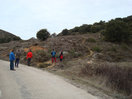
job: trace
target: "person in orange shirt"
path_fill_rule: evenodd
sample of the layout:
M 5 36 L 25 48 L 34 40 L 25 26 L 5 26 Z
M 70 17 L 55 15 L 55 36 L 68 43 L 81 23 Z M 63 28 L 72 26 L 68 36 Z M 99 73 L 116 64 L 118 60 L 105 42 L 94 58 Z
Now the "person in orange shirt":
M 26 56 L 28 66 L 30 66 L 32 57 L 33 57 L 33 55 L 31 51 L 31 49 L 27 54 L 27 58 Z

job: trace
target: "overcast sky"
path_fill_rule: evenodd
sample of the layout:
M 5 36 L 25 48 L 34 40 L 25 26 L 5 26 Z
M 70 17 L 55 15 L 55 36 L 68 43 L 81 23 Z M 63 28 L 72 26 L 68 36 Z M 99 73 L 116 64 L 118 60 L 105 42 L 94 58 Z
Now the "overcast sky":
M 36 32 L 44 28 L 48 29 L 48 30 L 51 34 L 55 32 L 56 33 L 58 33 L 62 31 L 62 30 L 66 28 L 70 29 L 76 26 L 79 26 L 83 24 L 91 24 L 95 22 L 99 22 L 100 20 L 107 21 L 114 18 L 121 17 L 126 17 L 132 15 L 132 0 L 0 0 L 0 29 L 2 29 L 12 33 L 19 36 L 23 39 L 28 39 L 32 37 L 36 37 Z

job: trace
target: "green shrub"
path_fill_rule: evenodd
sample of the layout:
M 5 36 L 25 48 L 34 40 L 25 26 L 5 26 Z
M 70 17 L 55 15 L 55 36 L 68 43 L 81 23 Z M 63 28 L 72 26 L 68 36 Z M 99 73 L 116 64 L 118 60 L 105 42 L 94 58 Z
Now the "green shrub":
M 76 58 L 80 57 L 81 56 L 83 55 L 79 52 L 75 52 L 75 50 L 71 50 L 69 53 L 71 57 Z
M 91 28 L 91 32 L 94 33 L 96 33 L 100 31 L 101 30 L 99 25 L 93 25 Z
M 65 29 L 61 32 L 63 36 L 64 35 L 68 35 L 69 33 L 70 32 L 66 29 Z
M 106 33 L 105 29 L 100 31 L 101 35 L 105 35 L 105 31 Z
M 107 50 L 110 51 L 117 52 L 117 48 L 113 46 Z
M 93 51 L 100 52 L 102 51 L 100 47 L 96 46 L 92 48 Z
M 34 53 L 34 57 L 37 62 L 41 62 L 48 61 L 50 58 L 50 54 L 45 52 L 44 50 L 39 50 L 35 52 Z
M 83 25 L 79 27 L 79 31 L 78 32 L 82 33 L 80 34 L 85 34 L 89 32 L 91 32 L 91 25 L 83 24 Z
M 87 42 L 90 42 L 95 43 L 97 41 L 93 38 L 89 38 L 88 37 Z
M 70 32 L 75 33 L 75 32 L 79 32 L 80 27 L 74 27 L 74 28 L 70 30 Z
M 106 29 L 104 34 L 105 38 L 107 41 L 116 42 L 125 42 L 129 41 L 129 30 L 127 24 L 125 22 L 117 20 L 111 20 L 111 22 L 110 20 L 106 26 Z
M 124 43 L 122 43 L 121 46 L 121 48 L 125 50 L 129 50 L 130 49 L 128 45 Z
M 9 37 L 4 37 L 6 38 L 0 38 L 0 43 L 7 43 L 11 41 L 17 41 L 22 39 L 19 37 L 11 37 L 13 38 Z
M 21 40 L 21 38 L 19 37 L 13 37 L 13 40 L 16 41 Z
M 50 33 L 46 30 L 48 29 L 43 29 L 39 31 L 38 31 L 36 35 L 38 39 L 43 41 L 47 39 L 50 35 Z

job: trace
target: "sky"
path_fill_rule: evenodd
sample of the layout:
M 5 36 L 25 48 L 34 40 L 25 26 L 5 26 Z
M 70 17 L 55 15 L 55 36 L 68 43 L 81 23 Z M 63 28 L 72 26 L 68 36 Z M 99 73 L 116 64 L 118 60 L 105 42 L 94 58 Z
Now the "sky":
M 54 33 L 60 33 L 63 29 L 67 28 L 68 29 L 74 28 L 75 26 L 79 26 L 83 24 L 92 24 L 101 20 L 106 21 L 106 22 L 112 19 L 119 17 L 123 18 L 132 15 L 132 0 L 0 0 L 0 29 L 7 31 L 21 37 L 21 38 L 25 40 L 30 38 L 32 37 L 36 37 L 36 33 L 41 29 L 47 29 L 51 34 Z

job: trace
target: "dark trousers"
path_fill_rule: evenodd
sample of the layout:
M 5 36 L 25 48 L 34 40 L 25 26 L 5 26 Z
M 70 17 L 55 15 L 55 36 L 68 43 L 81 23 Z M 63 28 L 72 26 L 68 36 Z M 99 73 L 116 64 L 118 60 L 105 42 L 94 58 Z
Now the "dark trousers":
M 62 62 L 62 59 L 59 60 Z
M 14 70 L 14 61 L 10 61 L 10 70 Z
M 16 58 L 15 62 L 15 66 L 18 67 L 19 63 L 19 60 L 21 59 L 17 58 Z
M 31 63 L 31 58 L 28 58 L 27 63 L 29 67 Z

